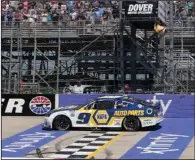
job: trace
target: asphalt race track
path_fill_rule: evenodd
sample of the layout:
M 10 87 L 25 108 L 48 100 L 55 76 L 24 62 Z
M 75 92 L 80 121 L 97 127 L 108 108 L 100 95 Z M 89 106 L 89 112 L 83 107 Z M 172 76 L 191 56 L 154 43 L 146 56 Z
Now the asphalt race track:
M 159 127 L 147 128 L 138 132 L 126 132 L 118 130 L 80 130 L 76 129 L 69 131 L 44 131 L 40 128 L 43 121 L 43 117 L 18 117 L 2 117 L 2 157 L 7 158 L 19 157 L 34 158 L 84 158 L 107 159 L 168 159 L 194 159 L 194 118 L 166 118 Z

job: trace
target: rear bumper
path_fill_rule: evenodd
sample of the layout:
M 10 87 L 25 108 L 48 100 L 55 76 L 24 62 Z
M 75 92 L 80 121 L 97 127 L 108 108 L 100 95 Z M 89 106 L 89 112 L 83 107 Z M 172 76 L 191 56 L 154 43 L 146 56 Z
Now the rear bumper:
M 162 117 L 149 117 L 141 119 L 140 119 L 142 127 L 147 127 L 154 126 L 162 122 L 164 118 Z
M 156 120 L 156 124 L 162 123 L 161 122 L 165 119 L 163 117 L 158 117 Z

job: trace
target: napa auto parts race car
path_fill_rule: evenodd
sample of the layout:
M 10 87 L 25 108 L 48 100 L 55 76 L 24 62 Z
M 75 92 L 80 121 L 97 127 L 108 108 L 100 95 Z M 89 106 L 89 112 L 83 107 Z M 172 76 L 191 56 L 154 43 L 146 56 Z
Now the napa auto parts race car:
M 92 101 L 87 104 L 74 106 L 74 105 L 65 107 L 52 110 L 46 115 L 44 120 L 43 129 L 47 129 L 66 130 L 70 129 L 72 127 L 78 127 L 101 128 L 105 127 L 110 128 L 114 127 L 118 128 L 119 127 L 129 131 L 136 131 L 143 127 L 147 127 L 156 125 L 160 123 L 163 119 L 163 111 L 159 103 L 153 104 L 142 100 L 127 96 L 103 96 L 105 97 L 100 97 Z

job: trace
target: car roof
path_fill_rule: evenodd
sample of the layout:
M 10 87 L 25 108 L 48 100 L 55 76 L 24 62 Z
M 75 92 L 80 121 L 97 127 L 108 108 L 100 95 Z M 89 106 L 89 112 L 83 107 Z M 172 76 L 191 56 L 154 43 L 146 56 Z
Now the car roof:
M 111 100 L 122 99 L 124 97 L 122 96 L 103 96 L 101 97 L 96 98 L 99 100 Z

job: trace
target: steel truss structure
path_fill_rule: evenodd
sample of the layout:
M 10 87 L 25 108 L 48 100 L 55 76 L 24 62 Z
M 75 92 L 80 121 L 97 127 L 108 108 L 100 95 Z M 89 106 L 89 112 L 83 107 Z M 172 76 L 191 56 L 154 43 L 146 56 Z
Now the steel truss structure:
M 53 26 L 48 23 L 46 27 L 37 22 L 33 27 L 26 23 L 21 23 L 19 27 L 15 27 L 13 23 L 11 27 L 2 27 L 2 93 L 24 93 L 24 88 L 31 93 L 37 93 L 46 90 L 57 93 L 61 93 L 63 88 L 67 82 L 71 82 L 75 84 L 80 80 L 85 84 L 100 86 L 104 85 L 112 87 L 110 93 L 116 93 L 121 86 L 124 91 L 124 84 L 131 84 L 131 88 L 133 92 L 140 88 L 146 91 L 153 91 L 174 93 L 179 92 L 185 93 L 194 92 L 195 54 L 195 27 L 187 25 L 185 23 L 194 23 L 195 20 L 180 21 L 179 26 L 175 26 L 176 22 L 171 18 L 169 22 L 170 24 L 167 28 L 167 34 L 163 37 L 156 36 L 153 30 L 142 29 L 138 29 L 121 16 L 118 20 L 111 20 L 103 25 L 97 24 L 93 26 L 89 26 L 85 25 L 85 21 L 78 21 L 74 24 L 65 22 L 70 25 L 59 26 Z

